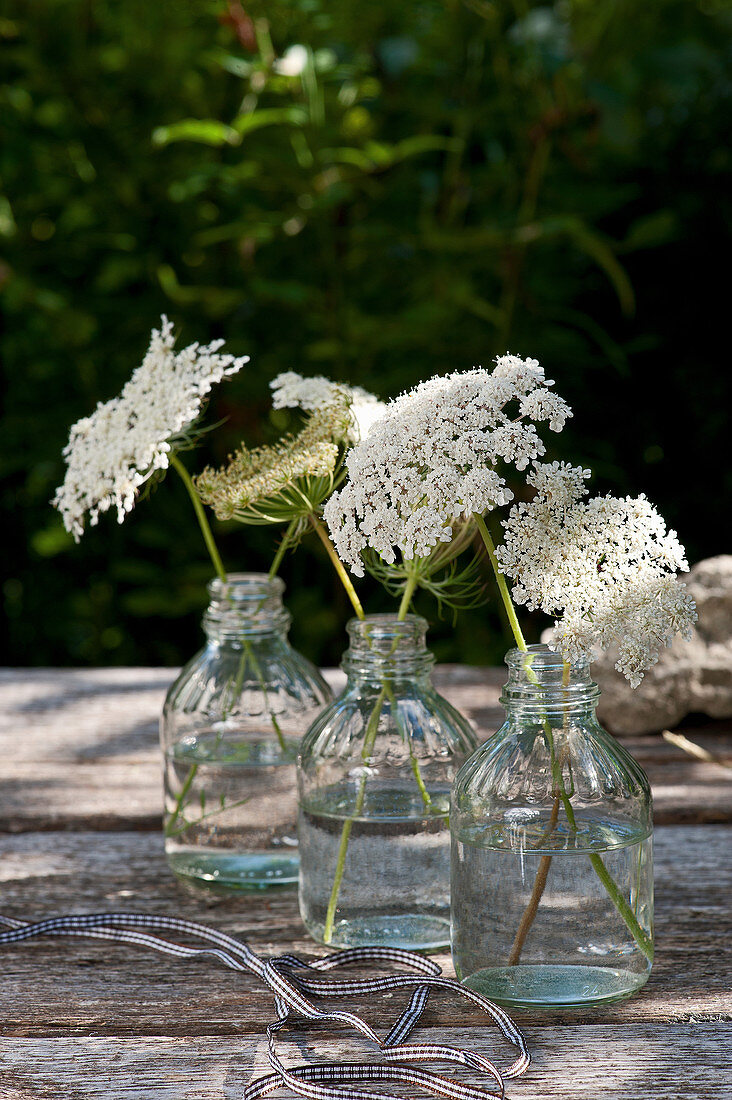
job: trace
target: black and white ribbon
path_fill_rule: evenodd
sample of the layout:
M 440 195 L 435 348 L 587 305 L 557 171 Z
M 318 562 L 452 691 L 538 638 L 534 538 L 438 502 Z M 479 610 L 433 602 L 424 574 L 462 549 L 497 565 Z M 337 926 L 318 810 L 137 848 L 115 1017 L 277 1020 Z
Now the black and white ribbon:
M 244 942 L 212 928 L 180 918 L 133 913 L 110 913 L 59 916 L 32 923 L 0 916 L 0 923 L 10 930 L 0 933 L 0 945 L 17 943 L 36 936 L 49 935 L 90 937 L 145 947 L 179 958 L 210 956 L 233 970 L 251 972 L 272 991 L 277 1018 L 268 1028 L 268 1057 L 273 1072 L 254 1080 L 242 1094 L 242 1100 L 256 1100 L 284 1087 L 309 1100 L 401 1100 L 390 1092 L 370 1092 L 355 1086 L 395 1082 L 416 1086 L 449 1100 L 503 1100 L 505 1080 L 525 1072 L 530 1060 L 524 1037 L 508 1015 L 499 1007 L 465 986 L 440 976 L 442 971 L 434 961 L 412 952 L 394 948 L 367 947 L 335 952 L 309 963 L 290 953 L 263 960 Z M 406 1042 L 421 1019 L 432 989 L 448 990 L 483 1010 L 518 1052 L 518 1057 L 503 1071 L 482 1054 L 446 1045 Z M 286 1067 L 277 1051 L 277 1034 L 294 1020 L 325 1022 L 351 1027 L 375 1045 L 381 1055 L 381 1062 L 335 1062 Z M 404 989 L 411 992 L 408 1002 L 383 1040 L 367 1022 L 353 1012 L 325 1010 L 309 998 L 358 997 Z M 369 966 L 381 964 L 395 965 L 409 972 L 357 979 L 321 977 L 323 973 L 353 965 Z M 456 1064 L 490 1080 L 490 1085 L 476 1086 L 454 1080 L 427 1069 L 415 1068 L 418 1063 Z M 150 931 L 178 933 L 204 942 L 205 946 L 190 946 L 151 935 Z

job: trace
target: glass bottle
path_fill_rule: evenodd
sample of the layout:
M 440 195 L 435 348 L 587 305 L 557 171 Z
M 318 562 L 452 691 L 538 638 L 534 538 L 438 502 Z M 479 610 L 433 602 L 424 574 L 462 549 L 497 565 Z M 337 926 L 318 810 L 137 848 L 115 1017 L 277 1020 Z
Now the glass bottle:
M 618 1000 L 638 990 L 649 977 L 653 952 L 652 809 L 648 779 L 634 760 L 598 723 L 594 712 L 600 689 L 590 680 L 588 664 L 568 665 L 546 646 L 530 646 L 528 653 L 513 649 L 506 656 L 510 674 L 501 700 L 506 710 L 506 724 L 463 765 L 454 785 L 451 808 L 452 856 L 452 950 L 456 972 L 462 982 L 498 1003 L 522 1007 L 590 1006 Z
M 202 620 L 208 643 L 183 669 L 167 693 L 161 723 L 161 741 L 164 758 L 165 811 L 164 824 L 166 858 L 173 872 L 185 881 L 227 892 L 294 884 L 298 876 L 296 780 L 296 762 L 301 734 L 333 695 L 316 668 L 292 648 L 286 637 L 291 617 L 282 604 L 283 582 L 266 574 L 242 573 L 209 582 L 210 604 Z
M 449 944 L 449 791 L 459 765 L 478 743 L 468 722 L 433 688 L 429 674 L 434 660 L 425 645 L 427 622 L 416 616 L 377 615 L 349 622 L 350 646 L 341 665 L 348 676 L 345 689 L 316 720 L 303 739 L 299 764 L 300 911 L 307 929 L 317 941 L 338 946 L 387 945 L 413 949 L 436 949 Z

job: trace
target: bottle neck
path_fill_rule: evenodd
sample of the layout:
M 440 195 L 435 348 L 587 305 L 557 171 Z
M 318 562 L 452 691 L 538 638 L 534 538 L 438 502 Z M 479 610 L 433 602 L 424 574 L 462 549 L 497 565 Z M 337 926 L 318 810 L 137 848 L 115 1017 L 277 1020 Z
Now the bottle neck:
M 430 672 L 435 660 L 426 645 L 427 622 L 419 616 L 409 615 L 400 620 L 396 615 L 370 615 L 363 620 L 351 619 L 347 627 L 350 643 L 342 661 L 342 667 L 351 682 L 355 680 L 374 684 L 380 687 L 386 682 L 405 680 L 415 683 L 421 682 L 429 684 Z
M 600 693 L 599 689 L 590 677 L 589 662 L 570 664 L 563 660 L 561 654 L 553 651 L 547 645 L 533 645 L 525 651 L 514 649 L 508 652 L 505 659 L 510 673 L 500 698 L 509 719 L 524 718 L 548 720 L 552 725 L 561 724 L 569 717 L 593 717 Z
M 216 578 L 208 584 L 210 603 L 203 617 L 203 627 L 209 641 L 215 643 L 234 643 L 249 640 L 253 642 L 271 638 L 285 639 L 291 619 L 281 600 L 285 585 L 280 578 L 258 573 L 228 574 L 226 581 Z

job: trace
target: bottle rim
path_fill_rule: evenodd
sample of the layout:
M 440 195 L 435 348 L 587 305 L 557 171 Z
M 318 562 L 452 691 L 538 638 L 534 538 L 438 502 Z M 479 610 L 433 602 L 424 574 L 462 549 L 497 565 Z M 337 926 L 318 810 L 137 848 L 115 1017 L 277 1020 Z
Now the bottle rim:
M 519 705 L 536 709 L 540 712 L 543 708 L 571 705 L 595 705 L 601 691 L 590 675 L 590 661 L 566 662 L 560 652 L 551 649 L 547 644 L 529 645 L 526 650 L 510 649 L 505 656 L 505 662 L 509 669 L 508 679 L 502 690 L 501 702 L 506 709 Z
M 511 670 L 519 670 L 527 668 L 527 658 L 531 657 L 530 666 L 535 670 L 558 670 L 563 671 L 567 665 L 573 670 L 579 671 L 589 668 L 590 659 L 570 662 L 566 662 L 560 650 L 555 650 L 545 643 L 528 644 L 526 649 L 513 648 L 508 650 L 504 658 L 504 662 Z
M 351 638 L 360 638 L 364 636 L 372 639 L 376 637 L 380 639 L 414 637 L 419 634 L 426 635 L 429 625 L 426 619 L 421 616 L 411 613 L 401 618 L 395 613 L 367 614 L 363 619 L 352 617 L 347 624 L 347 630 Z
M 416 675 L 430 670 L 435 659 L 426 646 L 427 620 L 418 615 L 409 614 L 401 618 L 395 613 L 382 613 L 349 620 L 347 627 L 350 643 L 342 661 L 342 668 L 347 672 L 371 674 L 375 671 L 389 674 L 397 671 Z
M 204 629 L 209 638 L 234 639 L 240 636 L 263 635 L 287 630 L 291 622 L 291 617 L 281 600 L 286 585 L 278 576 L 270 577 L 267 573 L 242 572 L 227 575 L 226 581 L 216 577 L 208 585 L 210 603 L 203 620 Z
M 225 599 L 240 602 L 265 598 L 281 597 L 285 589 L 285 584 L 279 576 L 270 577 L 268 573 L 248 572 L 227 573 L 225 580 L 217 576 L 208 582 L 207 588 L 212 602 Z

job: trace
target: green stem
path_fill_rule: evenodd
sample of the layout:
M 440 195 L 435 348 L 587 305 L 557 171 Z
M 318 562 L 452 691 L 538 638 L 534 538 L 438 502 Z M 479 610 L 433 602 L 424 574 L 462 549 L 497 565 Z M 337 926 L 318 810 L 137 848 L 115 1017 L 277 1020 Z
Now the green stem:
M 227 575 L 217 547 L 202 503 L 189 474 L 182 462 L 175 453 L 171 453 L 169 457 L 170 466 L 178 473 L 191 499 L 199 525 L 215 571 L 221 581 L 226 583 Z M 198 764 L 193 764 L 190 769 L 177 798 L 173 812 L 164 829 L 164 836 L 169 837 L 180 831 L 174 828 L 182 810 L 183 802 L 194 780 L 198 770 Z
M 341 582 L 350 600 L 358 619 L 365 620 L 365 614 L 355 589 L 326 532 L 315 514 L 311 512 L 310 519 L 313 527 L 321 540 Z
M 410 571 L 404 592 L 400 604 L 397 617 L 399 621 L 403 621 L 406 617 L 418 580 L 417 571 Z
M 170 465 L 180 476 L 192 501 L 201 530 L 216 573 L 224 583 L 227 577 L 223 564 L 214 540 L 213 536 L 203 505 L 187 470 L 176 454 L 171 453 L 169 457 Z
M 639 947 L 649 960 L 653 958 L 653 945 L 650 938 L 640 925 L 635 915 L 607 870 L 599 854 L 593 852 L 587 857 L 618 912 L 623 919 Z M 482 515 L 473 514 L 487 550 L 510 625 L 519 649 L 526 651 L 527 647 L 518 621 L 505 578 L 499 568 L 492 539 Z M 569 825 L 576 836 L 577 832 L 576 820 L 570 798 L 566 791 L 555 753 L 553 736 L 549 722 L 545 718 L 544 726 L 550 753 L 552 770 Z M 526 665 L 527 674 L 534 684 L 539 682 L 531 667 L 529 658 Z
M 244 639 L 243 645 L 245 651 L 250 659 L 256 676 L 260 685 L 264 707 L 268 711 L 271 723 L 276 734 L 280 747 L 284 753 L 286 749 L 286 744 L 279 724 L 275 716 L 271 711 L 269 707 L 267 690 L 265 686 L 264 679 L 259 662 L 248 639 Z M 239 683 L 239 690 L 241 686 Z
M 588 859 L 616 909 L 633 936 L 639 948 L 651 962 L 653 958 L 653 944 L 651 939 L 642 927 L 604 864 L 600 855 L 594 852 L 588 854 Z M 549 720 L 545 717 L 543 721 L 544 731 L 550 754 L 550 764 L 554 788 L 563 806 L 568 824 L 574 835 L 578 834 L 578 829 L 570 795 L 566 791 L 561 766 L 557 757 L 553 733 Z M 515 964 L 518 960 L 521 948 L 535 916 L 540 898 L 543 892 L 552 856 L 545 856 L 546 872 L 543 877 L 543 882 L 536 884 L 534 894 L 522 921 L 522 936 L 519 943 L 515 943 L 512 955 Z M 563 677 L 564 686 L 568 686 L 569 666 L 565 661 Z M 538 682 L 536 675 L 530 667 L 527 660 L 527 670 L 533 682 Z
M 508 960 L 509 967 L 518 964 L 526 938 L 536 916 L 545 888 L 552 862 L 552 855 L 544 854 L 541 859 L 531 896 L 521 920 Z M 550 722 L 545 715 L 542 722 L 550 753 L 550 764 L 552 773 L 554 798 L 549 823 L 542 833 L 535 847 L 540 848 L 549 840 L 557 824 L 560 802 L 561 769 L 557 765 Z M 527 654 L 523 665 L 529 680 L 538 686 L 538 678 L 534 672 L 531 663 L 531 655 Z M 569 686 L 570 666 L 565 660 L 563 666 L 563 685 L 565 689 Z M 563 709 L 565 727 L 568 723 L 568 709 L 566 704 Z
M 341 884 L 344 872 L 350 835 L 353 824 L 362 811 L 365 798 L 366 776 L 362 774 L 353 811 L 344 822 L 339 847 L 333 884 L 326 914 L 323 936 L 324 944 L 330 944 L 333 935 L 335 916 Z M 373 748 L 377 732 L 380 715 L 387 692 L 385 685 L 377 697 L 368 722 L 363 746 L 361 752 L 362 759 L 366 764 Z
M 252 666 L 259 682 L 265 707 L 269 710 L 267 693 L 261 668 L 248 639 L 244 639 L 231 699 L 231 703 L 224 711 L 222 717 L 226 720 L 241 692 L 243 683 L 247 657 L 251 660 Z M 189 827 L 189 823 L 176 828 L 176 823 L 181 815 L 184 801 L 197 774 L 199 765 L 196 763 L 191 766 L 177 798 L 174 809 L 164 828 L 164 836 L 167 838 L 179 835 Z M 270 712 L 270 720 L 277 737 L 281 750 L 286 751 L 286 743 L 280 726 L 274 714 Z M 239 802 L 231 806 L 222 806 L 220 810 L 211 811 L 206 817 L 213 816 L 225 809 L 230 809 L 243 803 Z M 222 732 L 217 733 L 216 748 L 220 742 Z
M 268 708 L 267 693 L 260 665 L 255 656 L 249 641 L 245 638 L 232 694 L 232 704 L 223 712 L 223 719 L 227 718 L 235 701 L 240 697 L 246 666 L 246 658 L 250 659 L 262 691 L 264 705 Z M 190 822 L 176 828 L 176 824 L 182 813 L 184 801 L 197 774 L 199 765 L 195 763 L 190 768 L 179 793 L 172 813 L 164 828 L 164 836 L 168 838 L 179 835 L 190 827 Z M 281 749 L 286 751 L 286 744 L 280 727 L 274 715 L 270 711 L 270 719 Z M 211 811 L 206 817 L 214 816 L 225 809 L 230 809 L 247 801 L 246 799 L 232 805 L 222 806 L 220 810 Z M 217 748 L 222 735 L 220 731 L 216 740 Z
M 330 944 L 333 933 L 336 910 L 347 857 L 348 847 L 353 824 L 362 811 L 365 798 L 367 777 L 364 773 L 360 780 L 353 811 L 344 822 L 339 845 L 333 883 L 326 914 L 323 937 L 326 944 Z M 378 724 L 385 699 L 389 699 L 395 723 L 400 727 L 397 703 L 391 685 L 385 680 L 370 715 L 361 754 L 365 762 L 370 757 L 378 730 Z M 401 730 L 409 751 L 412 770 L 425 807 L 431 806 L 431 798 L 423 780 L 419 766 L 406 731 Z M 406 617 L 418 580 L 417 570 L 410 572 L 397 615 L 399 621 L 403 621 Z
M 590 862 L 620 915 L 633 935 L 640 949 L 650 962 L 653 962 L 654 952 L 653 942 L 651 938 L 640 925 L 633 911 L 619 890 L 615 882 L 605 866 L 601 856 L 597 853 L 592 853 L 589 857 Z
M 588 858 L 597 876 L 603 885 L 618 912 L 631 932 L 639 948 L 648 959 L 652 962 L 654 953 L 652 940 L 641 926 L 632 910 L 605 866 L 600 855 L 594 852 L 589 854 Z M 559 792 L 569 825 L 576 836 L 577 830 L 577 825 L 571 801 L 564 788 L 563 777 L 559 774 Z M 555 753 L 550 749 L 553 758 Z
M 182 812 L 183 802 L 192 784 L 198 769 L 198 765 L 194 764 L 190 768 L 177 799 L 173 812 L 165 825 L 164 836 L 169 837 L 175 834 L 175 826 Z
M 388 693 L 395 721 L 400 728 L 410 755 L 412 770 L 425 806 L 431 806 L 431 798 L 424 783 L 418 761 L 414 753 L 411 741 L 406 731 L 402 728 L 395 697 L 392 689 L 389 685 L 385 685 Z M 410 571 L 398 612 L 398 620 L 403 621 L 407 614 L 418 580 L 417 569 Z
M 178 835 L 183 832 L 189 827 L 188 822 L 181 827 L 175 828 L 177 822 L 182 813 L 183 803 L 197 774 L 199 765 L 195 762 L 190 767 L 177 798 L 173 812 L 164 827 L 164 836 L 167 838 Z M 245 663 L 243 651 L 237 673 L 232 700 L 236 699 L 240 691 Z M 218 747 L 222 735 L 220 730 L 216 738 L 215 747 Z M 231 707 L 227 707 L 223 713 L 224 720 L 228 715 Z
M 505 577 L 500 570 L 495 553 L 495 547 L 484 519 L 482 515 L 474 513 L 474 518 L 486 548 L 490 562 L 494 572 L 498 587 L 511 630 L 516 641 L 517 647 L 521 650 L 526 651 L 527 647 L 508 588 Z
M 173 830 L 166 828 L 165 837 L 175 837 L 183 833 L 193 826 L 198 826 L 204 821 L 218 815 L 223 812 L 232 810 L 251 801 L 252 796 L 248 796 L 233 803 L 223 805 L 214 810 L 203 813 L 197 820 L 190 822 L 184 818 L 184 824 Z
M 273 579 L 277 574 L 285 554 L 289 546 L 295 531 L 300 521 L 299 517 L 295 517 L 289 524 L 281 540 L 269 571 L 269 578 Z
M 392 710 L 395 723 L 403 738 L 409 752 L 412 771 L 425 807 L 431 807 L 432 801 L 423 779 L 420 769 L 418 760 L 414 753 L 411 739 L 407 733 L 400 718 L 397 704 L 393 689 L 389 683 L 385 683 L 385 688 Z

